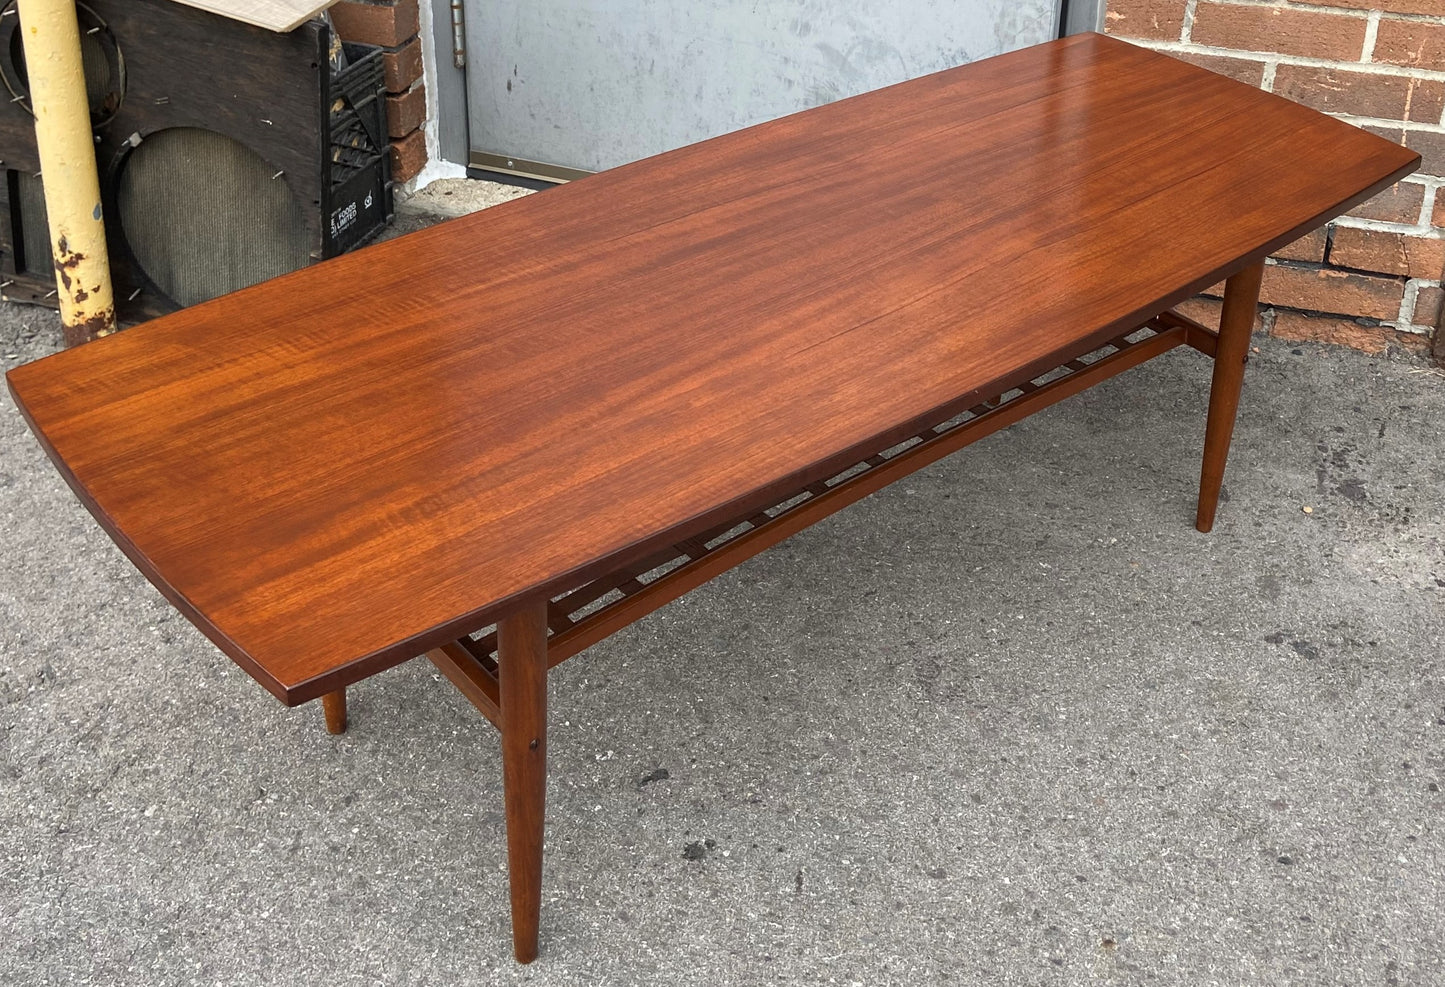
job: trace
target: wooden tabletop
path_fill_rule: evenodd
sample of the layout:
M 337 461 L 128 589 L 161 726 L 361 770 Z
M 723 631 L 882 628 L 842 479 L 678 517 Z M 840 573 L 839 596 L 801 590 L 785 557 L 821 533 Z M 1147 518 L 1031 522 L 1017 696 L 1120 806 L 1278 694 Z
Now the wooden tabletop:
M 1416 168 L 1419 155 L 1318 113 L 1156 53 L 1088 34 L 994 58 L 807 111 L 520 199 L 236 293 L 10 372 L 11 391 L 73 488 L 137 565 L 203 632 L 286 703 L 302 702 L 485 625 L 523 600 L 557 592 L 838 470 L 1010 381 L 1046 370 L 1269 253 Z

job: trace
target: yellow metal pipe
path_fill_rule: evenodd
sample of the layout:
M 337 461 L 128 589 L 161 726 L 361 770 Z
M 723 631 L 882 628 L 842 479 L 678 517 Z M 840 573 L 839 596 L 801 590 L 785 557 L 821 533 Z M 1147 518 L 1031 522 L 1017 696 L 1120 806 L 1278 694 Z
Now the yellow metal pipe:
M 29 90 L 36 121 L 36 133 L 62 319 L 67 345 L 74 345 L 115 331 L 115 314 L 95 152 L 82 59 L 75 0 L 18 0 Z

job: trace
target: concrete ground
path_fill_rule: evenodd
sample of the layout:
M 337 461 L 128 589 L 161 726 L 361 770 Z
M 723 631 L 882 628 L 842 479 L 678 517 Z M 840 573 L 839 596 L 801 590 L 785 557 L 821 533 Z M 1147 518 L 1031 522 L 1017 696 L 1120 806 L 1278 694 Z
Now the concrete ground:
M 164 604 L 67 492 L 4 397 L 0 418 L 0 984 L 560 984 L 1445 985 L 1445 668 L 1445 378 L 1417 363 L 1258 338 L 1217 530 L 1204 537 L 1191 524 L 1209 365 L 1179 350 L 976 445 L 797 536 L 554 671 L 542 958 L 526 969 L 510 961 L 499 754 L 492 728 L 422 661 L 405 665 L 353 689 L 351 732 L 328 737 L 318 709 L 285 710 Z M 51 313 L 0 306 L 0 353 L 7 368 L 55 349 L 59 331 Z

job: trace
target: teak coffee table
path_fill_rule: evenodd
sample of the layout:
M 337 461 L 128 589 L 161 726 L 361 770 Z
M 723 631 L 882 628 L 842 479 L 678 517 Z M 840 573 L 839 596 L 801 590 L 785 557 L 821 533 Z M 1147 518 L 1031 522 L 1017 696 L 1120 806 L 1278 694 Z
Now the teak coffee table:
M 345 686 L 425 653 L 501 732 L 515 956 L 525 963 L 537 954 L 542 859 L 547 669 L 824 516 L 987 434 L 1181 344 L 1214 357 L 1197 526 L 1212 526 L 1266 256 L 1417 168 L 1419 155 L 1329 117 L 1156 53 L 1088 34 L 956 68 L 683 148 L 303 270 L 11 371 L 8 384 L 32 428 L 77 495 L 146 577 L 224 652 L 288 706 L 324 697 L 329 726 L 345 729 Z M 1218 334 L 1169 308 L 1228 277 Z

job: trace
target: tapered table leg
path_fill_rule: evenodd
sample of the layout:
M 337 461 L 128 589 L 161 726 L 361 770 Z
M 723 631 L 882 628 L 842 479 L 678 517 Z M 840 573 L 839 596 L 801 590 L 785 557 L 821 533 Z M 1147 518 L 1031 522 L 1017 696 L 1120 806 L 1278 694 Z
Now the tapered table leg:
M 537 955 L 540 914 L 545 793 L 547 666 L 546 602 L 529 605 L 498 623 L 498 666 L 505 803 L 514 950 L 517 961 L 529 964 Z
M 327 729 L 330 734 L 337 735 L 346 732 L 348 720 L 346 691 L 344 687 L 331 693 L 325 694 L 322 699 Z
M 1212 529 L 1237 412 L 1264 267 L 1261 262 L 1240 271 L 1226 282 L 1219 334 L 1215 355 L 1196 520 L 1196 528 L 1203 533 Z

